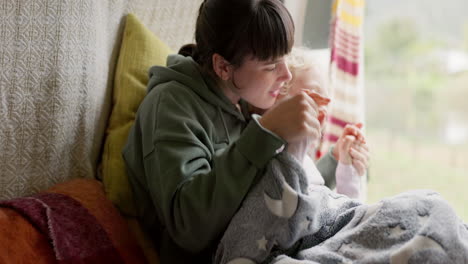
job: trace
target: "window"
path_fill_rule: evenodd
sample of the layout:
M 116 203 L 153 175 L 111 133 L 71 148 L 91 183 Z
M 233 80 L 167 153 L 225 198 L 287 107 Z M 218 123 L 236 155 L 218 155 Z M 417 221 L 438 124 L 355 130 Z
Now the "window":
M 464 0 L 437 1 L 433 0 L 374 0 L 366 2 L 365 41 L 366 132 L 372 153 L 368 191 L 368 202 L 375 202 L 383 198 L 413 189 L 431 189 L 439 192 L 453 206 L 464 221 L 468 221 L 468 191 L 468 91 L 468 17 L 466 13 L 468 2 Z

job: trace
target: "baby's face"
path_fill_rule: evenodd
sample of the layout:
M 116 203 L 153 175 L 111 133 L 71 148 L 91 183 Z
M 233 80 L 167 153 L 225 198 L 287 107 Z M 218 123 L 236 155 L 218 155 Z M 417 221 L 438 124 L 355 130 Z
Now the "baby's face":
M 319 94 L 324 97 L 328 97 L 328 93 L 325 86 L 325 78 L 319 72 L 315 67 L 311 67 L 303 70 L 297 70 L 289 91 L 289 95 L 293 96 L 301 92 L 302 89 L 306 89 Z
M 289 88 L 288 94 L 280 94 L 276 100 L 280 100 L 285 97 L 289 96 L 293 96 L 300 93 L 301 91 L 305 89 L 319 94 L 323 97 L 329 98 L 328 92 L 326 88 L 326 83 L 324 74 L 320 74 L 319 70 L 314 67 L 309 67 L 311 68 L 296 71 L 292 82 Z M 319 120 L 323 128 L 323 126 L 325 117 L 327 113 L 327 106 L 319 106 L 319 112 L 322 112 L 319 115 Z

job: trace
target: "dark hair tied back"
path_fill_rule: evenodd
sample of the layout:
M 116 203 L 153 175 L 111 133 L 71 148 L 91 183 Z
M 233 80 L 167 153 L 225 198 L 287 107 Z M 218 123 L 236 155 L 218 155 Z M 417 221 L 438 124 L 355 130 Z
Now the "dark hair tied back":
M 188 56 L 195 57 L 195 56 L 197 52 L 197 45 L 192 43 L 190 44 L 186 44 L 181 47 L 178 52 L 178 54 L 185 56 Z

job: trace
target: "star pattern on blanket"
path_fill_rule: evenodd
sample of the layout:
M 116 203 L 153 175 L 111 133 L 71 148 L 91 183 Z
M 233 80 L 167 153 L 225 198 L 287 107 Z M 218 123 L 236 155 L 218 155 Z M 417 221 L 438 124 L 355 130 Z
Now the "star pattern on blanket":
M 265 250 L 267 250 L 266 246 L 267 246 L 268 241 L 265 237 L 264 235 L 260 240 L 257 240 L 258 249 L 261 250 L 267 251 Z
M 429 218 L 429 214 L 428 213 L 426 214 L 419 215 L 418 220 L 421 227 L 425 225 Z
M 407 229 L 403 227 L 399 224 L 395 225 L 397 226 L 389 226 L 390 229 L 387 234 L 388 234 L 389 238 L 399 238 L 406 230 Z
M 300 225 L 301 230 L 308 231 L 309 229 L 309 225 L 310 227 L 311 221 L 310 222 L 309 217 L 305 217 L 307 218 L 303 220 L 300 224 Z
M 345 240 L 339 247 L 337 251 L 338 252 L 344 255 L 346 255 L 347 250 L 348 251 L 352 248 L 351 241 L 347 240 Z

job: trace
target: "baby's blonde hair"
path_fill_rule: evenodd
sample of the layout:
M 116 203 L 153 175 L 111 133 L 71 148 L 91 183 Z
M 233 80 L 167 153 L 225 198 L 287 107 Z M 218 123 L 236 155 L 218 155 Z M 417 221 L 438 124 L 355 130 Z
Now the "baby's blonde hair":
M 295 79 L 296 73 L 301 70 L 307 70 L 312 68 L 316 71 L 320 72 L 320 73 L 325 75 L 326 71 L 323 69 L 323 65 L 320 64 L 316 55 L 312 51 L 312 50 L 305 47 L 293 47 L 291 53 L 287 55 L 286 61 L 292 75 L 292 79 L 288 82 L 284 84 L 280 91 L 281 94 L 287 94 L 291 86 Z

